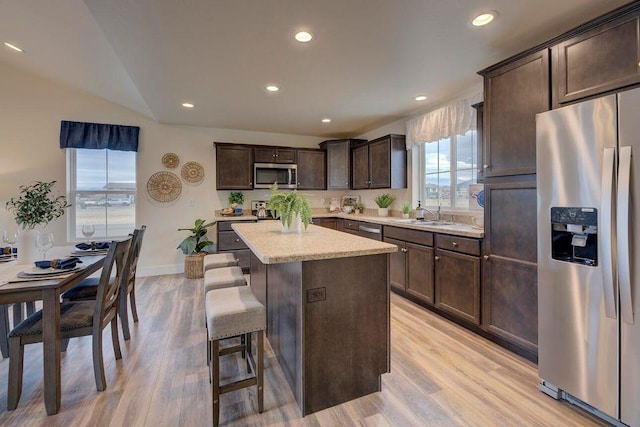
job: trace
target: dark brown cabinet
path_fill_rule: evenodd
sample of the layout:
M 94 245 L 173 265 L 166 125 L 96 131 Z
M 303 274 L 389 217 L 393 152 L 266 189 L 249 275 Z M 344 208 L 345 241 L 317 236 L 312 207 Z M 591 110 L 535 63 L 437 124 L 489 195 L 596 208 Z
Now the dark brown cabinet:
M 350 159 L 351 151 L 351 146 L 359 144 L 366 143 L 366 140 L 352 139 L 343 139 L 339 140 L 329 140 L 321 142 L 320 147 L 326 151 L 327 177 L 327 190 L 346 190 L 350 188 L 351 172 L 351 163 Z
M 430 247 L 433 243 L 433 233 L 407 229 L 396 227 L 384 226 L 384 241 L 398 246 L 398 251 L 389 255 L 389 263 L 390 284 L 393 289 L 406 293 L 425 303 L 434 304 L 434 249 Z
M 481 282 L 480 269 L 481 265 L 479 256 L 480 250 L 479 240 L 439 234 L 436 237 L 435 264 L 435 306 L 440 309 L 458 318 L 477 325 L 480 325 L 480 312 Z
M 253 147 L 244 145 L 221 143 L 215 143 L 216 151 L 216 190 L 249 190 L 253 188 Z
M 537 356 L 537 239 L 536 214 L 537 206 L 534 176 L 529 181 L 518 183 L 495 183 L 485 184 L 486 203 L 485 212 L 485 230 L 483 268 L 482 327 L 501 340 L 524 351 L 524 355 L 535 360 Z
M 231 227 L 231 224 L 235 221 L 219 221 L 217 224 L 217 253 L 232 253 L 238 261 L 238 264 L 242 269 L 244 273 L 248 273 L 250 268 L 250 251 L 244 242 Z
M 359 221 L 355 221 L 350 219 L 344 219 L 343 222 L 343 231 L 351 234 L 358 235 L 359 233 Z
M 352 189 L 378 188 L 407 188 L 407 170 L 406 144 L 404 135 L 391 134 L 366 143 L 354 146 L 351 153 L 352 169 Z
M 518 175 L 535 173 L 536 163 L 536 138 L 535 115 L 550 109 L 549 72 L 549 52 L 547 48 L 520 59 L 479 72 L 484 76 L 485 99 L 484 104 L 484 162 L 481 166 L 484 170 L 484 178 L 490 177 Z
M 338 226 L 338 219 L 336 218 L 313 218 L 312 223 L 319 226 L 332 229 L 337 230 Z
M 554 46 L 552 50 L 552 58 L 553 64 L 552 73 L 554 106 L 575 101 L 635 84 L 640 83 L 640 26 L 639 13 L 635 12 L 579 35 Z
M 296 149 L 297 165 L 297 188 L 305 190 L 322 190 L 326 188 L 326 172 L 325 151 L 318 149 Z
M 296 163 L 296 150 L 292 148 L 264 147 L 255 147 L 255 163 Z

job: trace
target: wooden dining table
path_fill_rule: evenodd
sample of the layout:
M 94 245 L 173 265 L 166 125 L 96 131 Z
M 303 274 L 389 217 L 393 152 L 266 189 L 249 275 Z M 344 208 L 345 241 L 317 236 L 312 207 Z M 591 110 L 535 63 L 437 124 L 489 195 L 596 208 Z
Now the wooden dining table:
M 58 413 L 61 401 L 61 358 L 60 351 L 61 347 L 60 318 L 60 295 L 65 291 L 102 268 L 104 263 L 105 255 L 79 257 L 83 262 L 80 269 L 69 273 L 63 277 L 26 280 L 17 277 L 17 273 L 32 268 L 34 264 L 20 264 L 16 261 L 0 264 L 0 304 L 9 304 L 41 300 L 43 304 L 43 354 L 44 376 L 44 399 L 47 415 L 53 415 Z

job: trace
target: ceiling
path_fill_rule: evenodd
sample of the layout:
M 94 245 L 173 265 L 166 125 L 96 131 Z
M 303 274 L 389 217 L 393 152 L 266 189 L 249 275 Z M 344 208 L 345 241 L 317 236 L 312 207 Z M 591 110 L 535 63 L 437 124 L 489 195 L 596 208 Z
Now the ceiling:
M 9 41 L 21 46 L 26 52 L 19 55 L 1 45 L 0 62 L 86 91 L 146 115 L 162 123 L 329 137 L 355 136 L 385 124 L 428 109 L 481 84 L 477 71 L 566 31 L 579 24 L 622 5 L 629 0 L 328 0 L 317 1 L 277 0 L 0 0 L 0 42 Z M 469 22 L 476 12 L 498 10 L 499 18 L 485 28 L 473 28 Z M 310 43 L 300 44 L 293 39 L 296 30 L 309 30 L 315 37 Z M 263 88 L 272 82 L 282 89 L 270 94 Z M 429 98 L 417 103 L 413 97 L 423 94 Z M 187 101 L 196 104 L 192 110 L 180 105 Z M 325 116 L 333 120 L 329 124 L 320 122 Z

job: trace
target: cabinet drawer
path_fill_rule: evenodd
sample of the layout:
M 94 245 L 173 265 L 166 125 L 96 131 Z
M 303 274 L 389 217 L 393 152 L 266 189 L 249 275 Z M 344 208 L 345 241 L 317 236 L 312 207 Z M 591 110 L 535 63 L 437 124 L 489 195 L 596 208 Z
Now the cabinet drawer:
M 405 241 L 423 245 L 428 246 L 433 246 L 433 233 L 429 232 L 420 231 L 397 227 L 389 226 L 384 226 L 384 236 Z
M 239 222 L 243 223 L 250 222 L 256 222 L 254 221 L 218 221 L 217 223 L 218 231 L 233 231 L 232 226 L 233 223 L 237 223 Z
M 479 256 L 480 254 L 480 241 L 476 239 L 455 236 L 438 234 L 436 237 L 436 246 L 437 248 Z
M 246 249 L 248 248 L 244 242 L 237 234 L 235 231 L 218 231 L 218 250 L 222 251 L 227 250 Z
M 359 231 L 359 221 L 355 221 L 347 219 L 345 219 L 344 222 L 344 227 L 345 231 L 348 230 L 357 231 L 355 232 Z

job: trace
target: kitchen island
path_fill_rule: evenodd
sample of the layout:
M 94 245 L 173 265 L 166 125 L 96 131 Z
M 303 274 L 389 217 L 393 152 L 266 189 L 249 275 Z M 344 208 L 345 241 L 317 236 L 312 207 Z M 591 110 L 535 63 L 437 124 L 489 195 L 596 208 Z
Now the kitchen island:
M 251 250 L 251 285 L 257 298 L 267 307 L 267 337 L 304 416 L 317 411 L 381 390 L 381 374 L 390 371 L 388 254 L 397 251 L 397 246 L 312 225 L 303 233 L 282 233 L 280 221 L 265 221 L 256 223 L 234 223 L 232 227 Z

